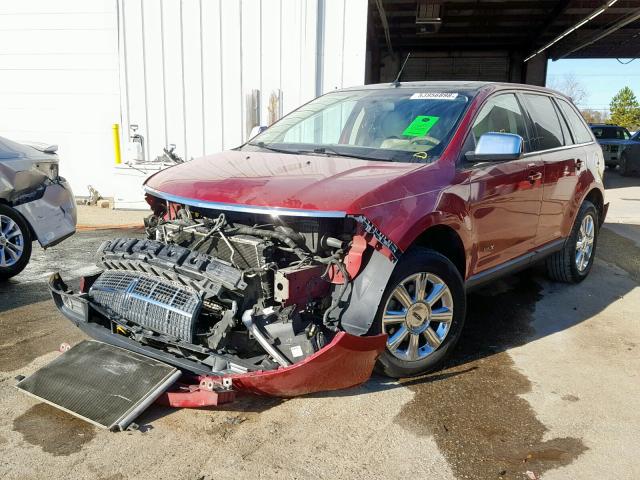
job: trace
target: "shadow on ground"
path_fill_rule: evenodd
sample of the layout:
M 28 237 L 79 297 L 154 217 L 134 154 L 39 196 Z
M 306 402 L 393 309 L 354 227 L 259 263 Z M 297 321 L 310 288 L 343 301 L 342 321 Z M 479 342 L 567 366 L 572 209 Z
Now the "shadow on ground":
M 620 175 L 619 170 L 615 169 L 616 170 L 606 170 L 604 177 L 604 181 L 605 189 L 608 190 L 638 186 L 640 185 L 640 175 L 627 176 L 627 177 Z

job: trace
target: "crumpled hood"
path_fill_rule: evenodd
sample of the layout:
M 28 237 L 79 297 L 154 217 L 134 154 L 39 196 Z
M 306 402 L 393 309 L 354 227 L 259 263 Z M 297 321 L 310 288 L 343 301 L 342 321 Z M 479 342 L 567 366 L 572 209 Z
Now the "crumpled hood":
M 363 206 L 359 200 L 376 190 L 398 180 L 408 173 L 423 166 L 419 164 L 359 160 L 350 158 L 235 151 L 227 151 L 193 160 L 164 170 L 150 177 L 145 183 L 146 187 L 170 196 L 199 201 L 277 208 L 309 210 L 338 211 L 349 213 L 358 213 L 358 209 Z

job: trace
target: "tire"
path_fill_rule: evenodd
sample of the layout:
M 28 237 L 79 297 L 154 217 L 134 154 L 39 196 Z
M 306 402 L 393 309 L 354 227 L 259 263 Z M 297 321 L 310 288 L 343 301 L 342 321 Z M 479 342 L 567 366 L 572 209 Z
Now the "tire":
M 7 206 L 0 204 L 0 281 L 8 279 L 18 274 L 25 268 L 29 261 L 32 250 L 32 240 L 30 228 L 25 220 L 18 212 Z
M 619 161 L 620 170 L 620 174 L 623 176 L 629 176 L 632 174 L 632 170 L 629 164 L 628 159 L 626 152 L 623 152 L 620 157 L 620 163 Z
M 453 263 L 440 253 L 426 248 L 414 248 L 403 255 L 388 282 L 370 333 L 389 333 L 388 346 L 378 359 L 377 370 L 387 376 L 396 378 L 416 376 L 436 370 L 452 351 L 460 336 L 464 324 L 466 311 L 466 297 L 462 277 Z M 422 285 L 425 293 L 422 297 L 424 301 L 416 301 L 418 285 Z M 405 287 L 405 291 L 408 296 L 400 294 L 398 290 L 401 283 Z M 441 294 L 430 303 L 429 298 L 437 290 Z M 440 314 L 443 321 L 439 322 L 432 318 L 432 314 Z M 404 308 L 400 302 L 400 297 L 404 297 Z M 390 345 L 402 337 L 402 340 L 392 346 Z M 402 329 L 406 332 L 403 338 Z
M 568 283 L 578 283 L 584 280 L 588 275 L 591 269 L 595 257 L 599 226 L 598 212 L 594 205 L 588 201 L 584 201 L 579 211 L 569 236 L 566 241 L 563 249 L 551 255 L 546 261 L 547 272 L 549 277 L 553 280 Z M 585 263 L 585 256 L 588 253 L 583 249 L 583 257 L 579 257 L 578 246 L 579 238 L 583 238 L 582 245 L 589 244 L 589 239 L 584 243 L 584 235 L 582 231 L 586 221 L 587 225 L 585 230 L 589 230 L 588 225 L 591 225 L 590 242 L 590 250 Z M 590 216 L 590 221 L 585 219 Z

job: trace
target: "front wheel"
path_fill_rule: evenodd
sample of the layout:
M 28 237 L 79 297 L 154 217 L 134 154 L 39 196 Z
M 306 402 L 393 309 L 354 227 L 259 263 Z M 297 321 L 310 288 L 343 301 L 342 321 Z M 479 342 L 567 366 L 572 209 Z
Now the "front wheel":
M 439 253 L 426 248 L 415 248 L 404 255 L 395 269 L 388 283 L 373 325 L 374 333 L 386 333 L 388 337 L 386 349 L 378 359 L 378 369 L 388 376 L 397 378 L 413 376 L 426 373 L 437 369 L 452 350 L 459 338 L 464 323 L 466 310 L 466 299 L 462 277 L 451 261 Z
M 28 225 L 20 214 L 8 206 L 0 204 L 0 281 L 13 277 L 22 271 L 26 266 L 30 258 L 32 242 L 30 231 Z

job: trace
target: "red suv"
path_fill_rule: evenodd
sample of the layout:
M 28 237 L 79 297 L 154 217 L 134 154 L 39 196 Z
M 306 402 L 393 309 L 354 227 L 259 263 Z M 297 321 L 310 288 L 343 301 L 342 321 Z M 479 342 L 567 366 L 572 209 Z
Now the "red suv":
M 400 378 L 436 369 L 458 341 L 466 317 L 466 291 L 543 259 L 553 280 L 582 282 L 592 267 L 599 228 L 605 217 L 602 152 L 580 114 L 567 98 L 557 92 L 527 85 L 469 82 L 421 82 L 364 86 L 332 92 L 307 103 L 237 149 L 190 161 L 157 173 L 146 182 L 147 199 L 153 212 L 146 222 L 147 240 L 122 238 L 102 244 L 97 256 L 103 272 L 83 281 L 81 294 L 71 294 L 58 275 L 50 280 L 56 305 L 90 336 L 170 363 L 197 375 L 231 376 L 239 386 L 258 392 L 287 395 L 352 385 L 367 378 L 375 360 L 386 374 Z

